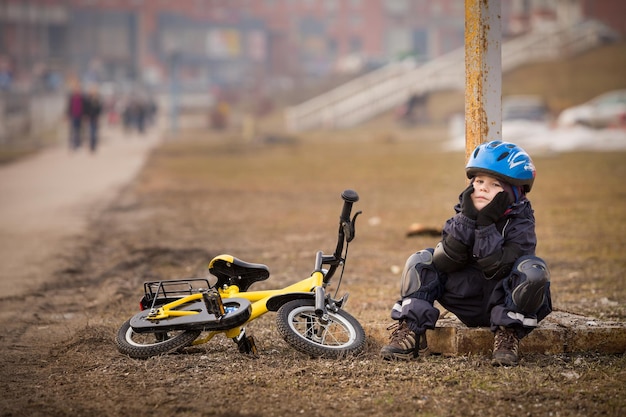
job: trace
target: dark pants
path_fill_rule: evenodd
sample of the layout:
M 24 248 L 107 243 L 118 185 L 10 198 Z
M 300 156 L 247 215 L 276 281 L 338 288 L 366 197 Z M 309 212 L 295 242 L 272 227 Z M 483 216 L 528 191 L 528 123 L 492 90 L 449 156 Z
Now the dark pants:
M 89 127 L 90 151 L 95 152 L 97 148 L 98 142 L 98 121 L 93 119 L 89 121 Z
M 81 118 L 72 117 L 70 121 L 70 149 L 74 150 L 80 148 L 82 141 L 82 133 L 81 131 L 82 127 Z
M 515 328 L 519 338 L 524 337 L 534 329 L 540 321 L 548 315 L 552 310 L 549 282 L 546 284 L 543 302 L 535 314 L 521 313 L 512 301 L 512 292 L 524 279 L 514 274 L 500 280 L 487 280 L 479 269 L 471 266 L 463 270 L 447 274 L 439 273 L 432 263 L 427 265 L 419 264 L 415 266 L 420 278 L 421 286 L 417 291 L 396 302 L 390 316 L 396 320 L 406 320 L 410 328 L 418 334 L 422 334 L 428 329 L 434 329 L 439 316 L 439 310 L 432 305 L 435 300 L 458 317 L 460 321 L 469 327 L 489 327 L 494 331 L 500 326 Z

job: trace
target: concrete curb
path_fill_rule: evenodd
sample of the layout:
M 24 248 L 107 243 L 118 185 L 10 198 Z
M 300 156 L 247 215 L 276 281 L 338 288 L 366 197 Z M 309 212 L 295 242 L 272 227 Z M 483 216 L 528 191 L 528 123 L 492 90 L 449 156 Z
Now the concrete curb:
M 579 353 L 622 354 L 626 352 L 626 323 L 610 322 L 604 322 L 588 317 L 558 311 L 552 313 L 527 337 L 520 341 L 520 351 L 524 353 L 540 353 L 544 354 Z M 487 328 L 469 328 L 464 325 L 453 315 L 449 313 L 446 317 L 439 320 L 435 329 L 427 332 L 427 338 L 430 350 L 434 353 L 452 356 L 468 354 L 490 354 L 493 347 L 493 333 Z

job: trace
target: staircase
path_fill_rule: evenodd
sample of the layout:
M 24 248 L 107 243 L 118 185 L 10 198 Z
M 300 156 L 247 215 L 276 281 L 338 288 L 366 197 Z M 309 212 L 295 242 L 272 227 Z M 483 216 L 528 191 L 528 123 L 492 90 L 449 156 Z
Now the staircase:
M 464 48 L 459 49 L 418 66 L 405 62 L 395 62 L 353 80 L 332 90 L 298 105 L 287 108 L 285 116 L 288 131 L 294 132 L 318 129 L 334 129 L 354 126 L 379 114 L 394 108 L 406 102 L 411 95 L 451 89 L 463 90 L 465 82 Z M 577 54 L 614 40 L 618 37 L 610 28 L 597 21 L 586 21 L 567 28 L 555 28 L 527 34 L 503 43 L 502 50 L 502 71 L 506 72 L 525 64 L 534 62 L 554 60 Z

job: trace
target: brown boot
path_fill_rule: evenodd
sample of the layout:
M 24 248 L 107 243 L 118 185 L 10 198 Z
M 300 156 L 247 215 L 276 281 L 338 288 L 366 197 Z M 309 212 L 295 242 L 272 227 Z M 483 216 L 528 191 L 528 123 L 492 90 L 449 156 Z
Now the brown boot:
M 492 365 L 497 366 L 517 366 L 519 361 L 518 357 L 519 341 L 514 329 L 501 326 L 495 331 L 493 352 L 492 359 Z
M 387 330 L 393 330 L 390 336 L 390 343 L 381 349 L 381 356 L 386 360 L 410 360 L 420 356 L 426 356 L 429 352 L 425 334 L 418 335 L 408 327 L 406 321 L 400 321 L 390 326 Z

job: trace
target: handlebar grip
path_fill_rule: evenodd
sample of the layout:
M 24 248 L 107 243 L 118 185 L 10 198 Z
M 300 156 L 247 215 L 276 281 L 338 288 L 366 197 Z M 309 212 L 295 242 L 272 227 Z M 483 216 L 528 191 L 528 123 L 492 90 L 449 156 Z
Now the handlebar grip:
M 343 219 L 350 219 L 350 216 L 353 203 L 358 201 L 359 199 L 357 192 L 351 189 L 347 189 L 343 191 L 341 196 L 344 201 L 344 205 L 342 210 L 341 217 Z

